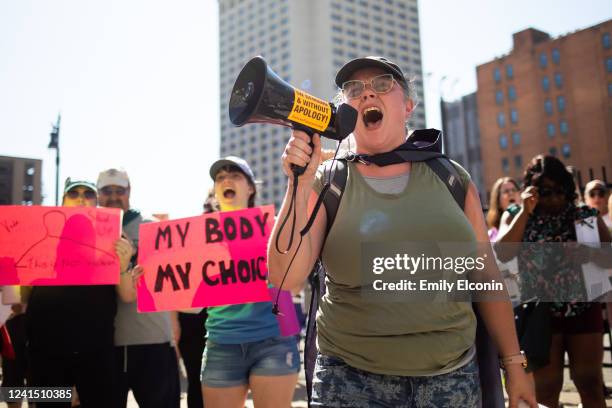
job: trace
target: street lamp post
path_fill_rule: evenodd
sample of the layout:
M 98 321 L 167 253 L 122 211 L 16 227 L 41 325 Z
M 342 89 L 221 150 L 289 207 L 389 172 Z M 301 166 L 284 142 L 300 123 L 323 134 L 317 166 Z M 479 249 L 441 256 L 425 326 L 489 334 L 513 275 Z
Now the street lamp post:
M 56 149 L 56 182 L 55 201 L 55 205 L 58 206 L 59 204 L 59 177 L 60 159 L 59 138 L 60 130 L 61 114 L 58 114 L 57 120 L 55 125 L 53 125 L 50 135 L 51 138 L 48 147 L 50 149 Z

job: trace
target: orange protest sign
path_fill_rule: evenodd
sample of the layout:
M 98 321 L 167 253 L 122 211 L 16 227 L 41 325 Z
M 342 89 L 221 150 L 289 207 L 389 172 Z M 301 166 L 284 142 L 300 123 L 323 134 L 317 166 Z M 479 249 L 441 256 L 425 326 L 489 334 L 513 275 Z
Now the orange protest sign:
M 120 238 L 122 210 L 106 208 L 73 207 L 11 206 L 1 206 L 0 211 L 0 285 L 27 285 L 31 286 L 52 285 L 88 285 L 117 284 L 119 280 L 119 261 L 114 250 L 114 243 Z
M 274 219 L 274 206 L 266 206 L 236 211 L 221 212 L 183 219 L 144 224 L 140 225 L 138 261 L 145 271 L 138 285 L 138 311 L 145 312 L 184 309 L 264 301 L 270 300 L 266 282 L 267 278 L 266 250 Z

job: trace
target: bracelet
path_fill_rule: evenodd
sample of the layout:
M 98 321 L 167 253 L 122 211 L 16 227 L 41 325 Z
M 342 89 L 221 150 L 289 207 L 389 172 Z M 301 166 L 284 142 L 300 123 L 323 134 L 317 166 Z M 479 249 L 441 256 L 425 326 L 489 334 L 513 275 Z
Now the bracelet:
M 513 355 L 500 358 L 500 367 L 504 370 L 506 366 L 514 364 L 521 364 L 525 370 L 528 366 L 528 362 L 526 357 L 524 351 L 520 351 L 520 353 L 518 354 Z

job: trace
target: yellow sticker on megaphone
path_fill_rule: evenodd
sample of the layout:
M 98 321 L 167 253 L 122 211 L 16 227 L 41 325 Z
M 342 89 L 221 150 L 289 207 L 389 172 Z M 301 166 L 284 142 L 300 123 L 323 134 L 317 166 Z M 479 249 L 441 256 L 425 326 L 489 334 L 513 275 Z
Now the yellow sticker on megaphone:
M 292 109 L 288 117 L 289 120 L 299 123 L 322 132 L 326 130 L 331 119 L 331 108 L 329 103 L 323 100 L 317 98 L 297 89 L 294 89 L 294 101 Z

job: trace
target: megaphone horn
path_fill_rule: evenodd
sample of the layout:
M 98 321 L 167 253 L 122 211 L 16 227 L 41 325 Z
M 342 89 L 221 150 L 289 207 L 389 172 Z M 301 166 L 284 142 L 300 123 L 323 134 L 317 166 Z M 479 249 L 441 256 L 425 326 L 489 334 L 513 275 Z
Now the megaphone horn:
M 333 104 L 315 97 L 293 87 L 282 79 L 270 68 L 262 57 L 258 56 L 252 59 L 244 66 L 234 84 L 229 103 L 229 113 L 230 121 L 236 126 L 241 126 L 248 123 L 269 123 L 303 130 L 310 134 L 318 133 L 322 136 L 339 141 L 344 139 L 354 130 L 358 115 L 357 110 L 346 104 L 341 104 L 338 108 Z

